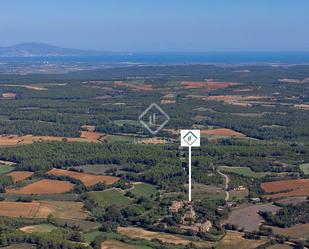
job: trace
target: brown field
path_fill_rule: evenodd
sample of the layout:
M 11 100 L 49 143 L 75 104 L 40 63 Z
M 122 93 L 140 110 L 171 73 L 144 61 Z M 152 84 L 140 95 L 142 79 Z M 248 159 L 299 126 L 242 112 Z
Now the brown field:
M 136 247 L 132 245 L 115 240 L 108 240 L 104 241 L 101 245 L 101 249 L 121 249 L 119 248 L 124 249 L 136 249 Z
M 243 138 L 247 136 L 239 132 L 237 132 L 233 130 L 225 128 L 219 128 L 219 129 L 201 130 L 201 135 L 214 135 L 218 136 L 233 137 Z
M 35 218 L 46 218 L 50 215 L 52 215 L 56 218 L 60 219 L 79 220 L 84 220 L 88 217 L 88 213 L 87 212 L 83 210 L 83 203 L 81 202 L 65 201 L 41 201 L 40 203 L 40 207 L 35 215 Z
M 29 203 L 19 202 L 3 201 L 1 202 L 0 203 L 0 216 L 15 217 L 24 217 L 31 218 L 35 216 L 40 207 L 40 203 L 38 202 L 33 202 Z
M 96 126 L 92 125 L 82 125 L 81 128 L 82 129 L 86 131 L 94 132 L 96 128 Z
M 35 142 L 50 141 L 58 141 L 79 142 L 92 142 L 97 143 L 101 142 L 99 141 L 103 136 L 103 134 L 101 133 L 85 131 L 81 131 L 81 137 L 79 138 L 66 137 L 44 136 L 40 136 L 26 135 L 22 136 L 14 135 L 0 135 L 0 146 L 9 146 L 22 145 L 26 145 L 31 144 Z
M 163 242 L 168 243 L 183 245 L 186 245 L 190 243 L 190 241 L 180 237 L 173 235 L 164 233 L 156 232 L 145 230 L 141 228 L 135 227 L 118 227 L 118 232 L 129 237 L 139 239 L 143 239 L 148 240 L 157 239 Z
M 52 215 L 56 218 L 60 219 L 79 220 L 84 220 L 88 217 L 88 213 L 83 210 L 83 202 L 63 201 L 47 201 L 26 203 L 22 202 L 2 201 L 0 204 L 0 216 L 14 217 L 37 218 L 46 218 L 50 215 Z
M 64 181 L 52 180 L 45 179 L 37 182 L 32 183 L 26 186 L 19 189 L 12 189 L 8 188 L 6 189 L 6 193 L 13 194 L 46 194 L 63 193 L 68 192 L 73 189 L 73 184 L 69 182 Z
M 10 246 L 3 247 L 2 249 L 37 249 L 37 247 L 35 245 L 31 244 L 21 243 L 23 244 L 13 244 Z
M 234 95 L 217 95 L 215 96 L 208 96 L 203 98 L 204 100 L 221 101 L 226 103 L 231 104 L 239 102 L 242 103 L 241 101 L 255 101 L 265 99 L 270 99 L 270 97 L 266 96 L 252 96 Z
M 293 106 L 297 109 L 309 110 L 309 104 L 296 104 Z
M 286 78 L 282 79 L 278 79 L 279 82 L 285 83 L 289 83 L 300 84 L 307 83 L 309 82 L 309 78 L 308 77 L 302 80 L 298 79 L 292 79 Z
M 8 161 L 0 160 L 0 165 L 10 166 L 14 166 L 16 163 Z
M 6 92 L 8 93 L 2 93 L 2 97 L 6 99 L 14 99 L 16 97 L 16 93 L 10 92 Z
M 22 181 L 26 179 L 31 177 L 34 173 L 33 172 L 25 171 L 14 171 L 10 173 L 7 174 L 12 177 L 13 182 L 16 183 L 20 181 Z
M 180 84 L 186 89 L 194 89 L 205 88 L 210 91 L 225 88 L 231 86 L 241 85 L 241 83 L 231 82 L 218 82 L 214 81 L 204 82 L 196 82 L 188 81 L 184 81 Z
M 274 194 L 270 195 L 265 195 L 266 198 L 271 199 L 280 199 L 286 197 L 290 197 L 305 196 L 309 196 L 309 188 L 303 188 L 299 189 L 287 192 Z
M 308 189 L 309 191 L 309 179 L 296 179 L 292 180 L 275 181 L 271 182 L 265 182 L 261 184 L 261 188 L 266 192 L 269 193 L 274 192 L 278 192 L 292 190 Z
M 81 131 L 80 139 L 81 138 L 83 138 L 90 141 L 96 141 L 96 142 L 100 140 L 104 135 L 104 134 L 92 131 Z
M 118 177 L 108 176 L 99 175 L 95 175 L 83 173 L 67 170 L 60 169 L 56 169 L 54 168 L 47 173 L 49 174 L 59 176 L 68 176 L 79 180 L 82 181 L 83 184 L 88 187 L 96 184 L 100 182 L 104 183 L 109 185 L 114 183 L 118 181 L 119 179 Z
M 225 223 L 229 223 L 237 225 L 239 228 L 243 228 L 247 231 L 251 231 L 258 230 L 259 226 L 261 225 L 263 221 L 262 217 L 257 213 L 260 211 L 267 211 L 275 213 L 281 208 L 279 207 L 274 205 L 268 204 L 264 204 L 262 205 L 253 205 L 245 207 L 237 208 L 233 210 L 232 211 L 229 216 Z
M 272 228 L 274 233 L 277 234 L 282 234 L 282 235 L 291 237 L 293 239 L 301 239 L 308 240 L 309 238 L 309 224 L 297 224 L 297 225 L 287 228 L 271 227 Z
M 227 231 L 226 235 L 223 239 L 219 241 L 216 247 L 218 249 L 253 249 L 258 247 L 258 246 L 263 244 L 267 242 L 268 241 L 264 238 L 261 238 L 261 240 L 248 240 L 244 238 L 243 237 L 243 233 L 231 231 Z
M 149 138 L 141 139 L 135 142 L 138 144 L 165 144 L 168 142 L 164 139 L 159 138 L 153 137 L 155 138 Z
M 162 99 L 161 102 L 161 104 L 175 104 L 176 102 L 176 100 L 166 99 Z
M 153 90 L 153 86 L 150 84 L 139 84 L 129 83 L 122 81 L 114 81 L 114 85 L 119 86 L 125 86 L 134 90 L 145 91 L 151 91 Z
M 30 85 L 26 84 L 28 85 L 24 84 L 26 85 L 14 84 L 4 84 L 0 86 L 13 87 L 20 87 L 32 90 L 41 91 L 49 90 L 47 88 L 39 85 L 34 85 L 28 84 Z

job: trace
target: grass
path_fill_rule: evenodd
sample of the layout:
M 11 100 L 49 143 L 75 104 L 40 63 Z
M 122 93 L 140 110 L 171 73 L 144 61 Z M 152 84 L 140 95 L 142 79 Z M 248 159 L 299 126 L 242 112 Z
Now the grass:
M 21 244 L 14 244 L 10 246 L 4 247 L 1 249 L 36 249 L 37 247 L 35 245 L 23 243 Z
M 193 184 L 192 187 L 192 195 L 193 199 L 197 200 L 203 198 L 211 200 L 217 200 L 224 199 L 225 197 L 225 193 L 223 189 L 223 188 L 211 185 L 199 184 Z M 188 189 L 188 184 L 184 184 L 185 188 Z
M 300 168 L 304 173 L 304 174 L 308 175 L 309 173 L 309 163 L 305 163 L 307 164 L 302 164 L 301 163 Z
M 267 174 L 271 174 L 268 172 L 255 172 L 250 169 L 251 168 L 245 167 L 232 167 L 220 166 L 219 168 L 221 172 L 226 173 L 235 173 L 243 176 L 256 178 L 260 178 L 265 177 Z
M 109 206 L 115 205 L 121 207 L 129 205 L 131 201 L 127 198 L 124 195 L 124 194 L 114 189 L 109 190 L 97 192 L 91 192 L 89 193 L 90 197 L 96 201 L 101 207 L 105 208 Z
M 108 135 L 104 141 L 111 142 L 132 142 L 134 141 L 134 137 L 133 137 L 126 135 Z
M 157 188 L 153 185 L 144 183 L 139 183 L 141 184 L 135 184 L 133 189 L 129 191 L 131 192 L 135 195 L 139 197 L 142 196 L 144 197 L 151 198 L 151 196 L 155 196 L 158 192 Z
M 48 233 L 52 231 L 53 230 L 57 229 L 57 227 L 53 225 L 49 224 L 41 224 L 37 225 L 34 225 L 28 226 L 21 228 L 22 231 L 26 233 L 39 233 L 37 232 L 44 233 Z
M 265 238 L 263 238 L 260 240 L 248 240 L 243 238 L 243 234 L 238 232 L 234 232 L 228 231 L 226 235 L 223 239 L 219 241 L 216 247 L 216 249 L 227 249 L 225 248 L 232 249 L 243 249 L 256 248 L 260 245 L 265 244 L 263 243 L 267 242 Z
M 14 168 L 15 167 L 8 166 L 4 166 L 0 165 L 0 174 L 5 174 L 11 172 Z
M 107 247 L 105 248 L 112 249 L 117 249 L 121 248 L 126 249 L 149 249 L 153 248 L 145 245 L 142 245 L 143 241 L 137 242 L 138 241 L 134 241 L 127 243 L 126 243 L 119 241 L 121 238 L 120 234 L 102 232 L 98 231 L 92 231 L 94 232 L 85 233 L 83 236 L 83 237 L 87 243 L 89 243 L 95 239 L 96 237 L 101 235 L 106 237 L 108 239 L 104 241 L 103 245 Z
M 296 225 L 288 228 L 270 227 L 272 228 L 274 233 L 276 234 L 280 234 L 282 235 L 291 237 L 292 239 L 296 239 L 309 240 L 309 224 L 298 224 Z

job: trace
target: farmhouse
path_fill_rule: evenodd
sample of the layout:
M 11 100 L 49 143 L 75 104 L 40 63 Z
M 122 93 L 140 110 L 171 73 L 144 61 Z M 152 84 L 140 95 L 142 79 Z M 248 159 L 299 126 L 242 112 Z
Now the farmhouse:
M 178 212 L 178 210 L 184 207 L 184 203 L 182 202 L 177 201 L 173 201 L 171 206 L 169 207 L 169 211 L 172 212 Z

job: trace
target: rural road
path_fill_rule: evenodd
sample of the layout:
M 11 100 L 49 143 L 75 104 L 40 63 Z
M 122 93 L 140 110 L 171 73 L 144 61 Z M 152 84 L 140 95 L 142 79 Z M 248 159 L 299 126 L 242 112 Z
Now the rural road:
M 218 174 L 219 174 L 225 178 L 225 186 L 224 188 L 226 196 L 225 197 L 225 201 L 228 201 L 229 199 L 228 185 L 229 183 L 229 177 L 225 174 L 219 171 L 219 169 L 217 170 Z

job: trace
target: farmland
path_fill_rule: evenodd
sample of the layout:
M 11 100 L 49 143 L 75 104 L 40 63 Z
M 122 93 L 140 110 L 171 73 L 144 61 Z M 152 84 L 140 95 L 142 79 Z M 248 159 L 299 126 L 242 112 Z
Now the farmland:
M 158 192 L 158 191 L 155 186 L 149 184 L 141 183 L 136 183 L 131 191 L 134 195 L 139 196 L 143 196 L 149 198 L 156 195 Z
M 37 212 L 40 207 L 40 203 L 36 202 L 28 203 L 16 202 L 2 201 L 0 207 L 0 216 L 17 217 L 35 217 L 35 216 Z
M 250 169 L 251 168 L 245 167 L 231 167 L 221 166 L 219 167 L 220 171 L 221 171 L 225 173 L 233 173 L 249 177 L 260 178 L 264 177 L 267 173 L 263 172 L 255 172 Z
M 296 239 L 296 238 L 305 240 L 309 239 L 309 224 L 298 224 L 296 225 L 288 228 L 270 227 L 273 229 L 274 233 L 279 234 L 286 236 Z
M 90 198 L 91 198 L 96 202 L 102 207 L 106 207 L 114 205 L 122 207 L 130 204 L 130 200 L 124 196 L 124 194 L 114 189 L 110 189 L 112 190 L 108 190 L 100 192 L 90 192 L 89 194 Z
M 205 130 L 201 130 L 201 135 L 215 136 L 230 137 L 244 138 L 245 136 L 245 135 L 239 132 L 234 131 L 230 129 L 222 128 L 218 128 L 220 129 L 213 129 Z
M 55 180 L 49 180 L 45 179 L 37 182 L 32 183 L 24 187 L 18 189 L 14 189 L 10 188 L 6 189 L 6 193 L 15 194 L 48 194 L 63 193 L 68 192 L 72 189 L 74 185 L 68 182 Z
M 306 177 L 309 159 L 308 142 L 309 113 L 304 107 L 308 104 L 307 83 L 295 84 L 277 81 L 286 78 L 301 80 L 307 77 L 309 66 L 296 67 L 242 66 L 228 67 L 201 65 L 187 65 L 151 67 L 130 65 L 124 68 L 109 68 L 89 72 L 83 71 L 62 75 L 17 75 L 0 76 L 0 162 L 0 229 L 6 229 L 10 240 L 15 241 L 20 228 L 26 231 L 29 238 L 41 249 L 43 243 L 71 243 L 82 248 L 113 248 L 144 249 L 157 248 L 182 249 L 192 243 L 198 248 L 255 248 L 271 239 L 277 242 L 281 239 L 269 233 L 269 238 L 259 236 L 264 232 L 261 226 L 267 220 L 274 231 L 294 233 L 295 240 L 305 238 L 306 225 L 298 222 L 307 222 L 305 214 L 291 208 L 298 204 L 305 205 L 309 187 Z M 188 150 L 179 146 L 179 130 L 192 128 L 201 130 L 201 146 L 192 150 L 192 202 L 188 203 Z M 157 103 L 171 117 L 167 125 L 154 136 L 140 124 L 139 117 L 153 103 Z M 295 214 L 295 219 L 279 221 L 288 206 Z M 267 198 L 286 198 L 272 203 Z M 226 174 L 229 180 L 226 187 L 224 176 L 218 172 Z M 0 244 L 5 245 L 6 240 L 1 235 Z M 283 230 L 278 226 L 291 225 Z M 42 235 L 38 235 L 40 231 L 47 231 Z M 87 245 L 80 239 L 85 238 Z M 12 95 L 2 93 L 17 93 Z
M 300 168 L 304 173 L 304 174 L 308 175 L 309 173 L 309 163 L 305 163 L 307 164 L 302 164 L 301 163 Z
M 34 232 L 48 233 L 52 231 L 53 230 L 57 229 L 58 228 L 54 226 L 49 224 L 38 224 L 40 225 L 27 226 L 20 228 L 20 230 L 26 233 L 36 233 Z
M 256 248 L 260 245 L 266 242 L 267 240 L 264 239 L 260 240 L 248 240 L 243 238 L 242 233 L 235 232 L 231 232 L 229 231 L 225 237 L 220 241 L 219 242 L 216 248 L 221 249 L 229 248 L 230 249 L 252 249 Z
M 83 204 L 79 202 L 57 201 L 39 201 L 29 203 L 8 201 L 2 201 L 0 207 L 0 216 L 14 217 L 37 218 L 46 218 L 50 215 L 56 218 L 62 219 L 83 220 L 87 218 L 88 214 L 83 209 Z
M 263 221 L 262 217 L 257 213 L 260 211 L 267 211 L 272 212 L 274 213 L 280 209 L 279 207 L 269 204 L 265 204 L 261 205 L 254 205 L 246 207 L 241 208 L 237 208 L 233 210 L 232 211 L 228 218 L 225 222 L 228 223 L 234 224 L 241 228 L 243 228 L 247 231 L 251 231 L 258 230 L 259 226 L 261 225 Z
M 8 166 L 0 165 L 0 174 L 5 174 L 10 172 L 15 169 L 13 168 L 15 167 L 9 166 Z
M 280 193 L 273 194 L 269 195 L 265 195 L 269 198 L 274 198 L 272 199 L 284 197 L 301 196 L 307 196 L 309 193 L 309 179 L 298 179 L 296 180 L 289 180 L 270 182 L 266 182 L 261 184 L 262 189 L 267 193 L 278 192 L 282 192 Z
M 58 169 L 53 169 L 49 171 L 48 170 L 48 174 L 59 176 L 68 176 L 82 181 L 85 186 L 91 186 L 96 184 L 100 182 L 109 185 L 114 183 L 118 181 L 120 179 L 119 178 L 111 176 L 102 176 L 87 174 L 73 171 Z
M 15 171 L 8 174 L 8 175 L 12 177 L 13 182 L 16 183 L 20 181 L 22 181 L 26 179 L 31 177 L 34 173 L 33 172 L 25 171 Z

